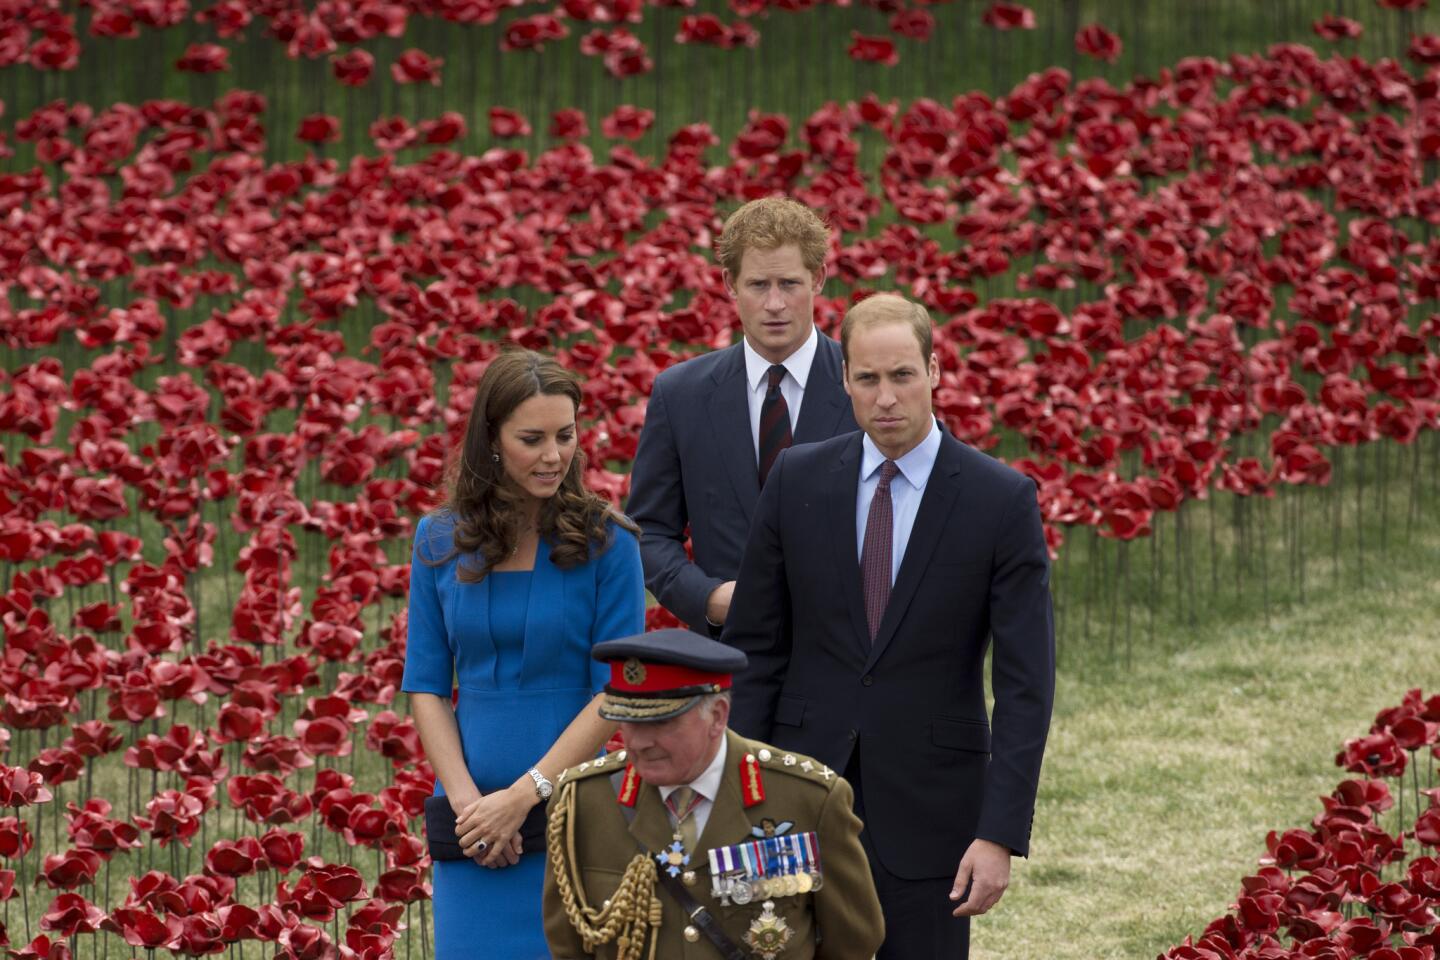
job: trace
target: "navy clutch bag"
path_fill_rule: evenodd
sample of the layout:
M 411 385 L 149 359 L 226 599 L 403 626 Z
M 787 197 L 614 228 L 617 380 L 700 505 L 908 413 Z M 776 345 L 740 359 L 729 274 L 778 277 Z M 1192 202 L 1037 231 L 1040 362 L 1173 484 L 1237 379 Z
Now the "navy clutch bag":
M 463 852 L 456 833 L 457 819 L 446 796 L 431 796 L 424 800 L 424 817 L 428 851 L 432 861 L 443 861 L 469 859 Z M 543 853 L 546 848 L 545 834 L 547 818 L 547 804 L 541 803 L 533 807 L 521 825 L 522 851 L 526 853 Z

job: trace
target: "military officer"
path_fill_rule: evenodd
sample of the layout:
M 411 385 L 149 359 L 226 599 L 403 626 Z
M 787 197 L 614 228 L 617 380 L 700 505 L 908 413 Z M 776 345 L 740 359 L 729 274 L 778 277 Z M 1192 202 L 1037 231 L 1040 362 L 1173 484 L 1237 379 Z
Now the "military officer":
M 618 722 L 627 748 L 563 772 L 550 807 L 544 913 L 546 937 L 554 958 L 729 960 L 854 960 L 871 957 L 883 939 L 883 919 L 854 816 L 851 787 L 831 769 L 806 757 L 742 738 L 727 729 L 731 675 L 745 666 L 745 654 L 686 630 L 673 629 L 597 644 L 592 655 L 612 668 L 601 715 Z

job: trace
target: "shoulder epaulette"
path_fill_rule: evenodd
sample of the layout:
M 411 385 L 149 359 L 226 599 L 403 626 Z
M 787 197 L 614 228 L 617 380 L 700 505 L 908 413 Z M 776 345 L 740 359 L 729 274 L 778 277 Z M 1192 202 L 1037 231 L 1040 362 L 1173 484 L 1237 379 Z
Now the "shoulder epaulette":
M 601 774 L 613 774 L 624 769 L 628 751 L 620 750 L 591 761 L 584 762 L 574 767 L 562 771 L 557 780 L 557 786 Z
M 840 778 L 839 774 L 827 766 L 805 755 L 783 751 L 757 742 L 747 742 L 747 757 L 753 756 L 760 766 L 768 772 L 775 772 L 787 774 L 815 782 L 830 788 Z

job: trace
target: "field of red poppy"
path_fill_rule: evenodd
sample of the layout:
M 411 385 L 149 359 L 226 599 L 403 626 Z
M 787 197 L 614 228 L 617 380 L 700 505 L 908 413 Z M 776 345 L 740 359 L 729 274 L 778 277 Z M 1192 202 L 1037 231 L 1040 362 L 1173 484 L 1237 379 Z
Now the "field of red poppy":
M 952 432 L 1034 477 L 1052 546 L 1062 662 L 1121 671 L 1207 624 L 1289 618 L 1319 598 L 1375 590 L 1386 564 L 1433 560 L 1440 478 L 1440 35 L 1425 3 L 1392 0 L 1338 13 L 1236 0 L 1173 15 L 1147 4 L 826 4 L 734 0 L 724 9 L 605 0 L 536 4 L 327 0 L 312 9 L 282 0 L 92 0 L 83 6 L 16 0 L 0 8 L 0 562 L 3 566 L 0 737 L 0 933 L 18 958 L 153 952 L 424 957 L 428 865 L 416 818 L 431 779 L 397 689 L 404 656 L 407 540 L 415 518 L 439 502 L 438 482 L 486 361 L 509 343 L 547 349 L 587 377 L 582 443 L 591 484 L 622 503 L 650 384 L 665 366 L 732 340 L 733 314 L 708 248 L 726 213 L 744 199 L 783 191 L 817 208 L 839 231 L 817 317 L 831 331 L 854 296 L 895 288 L 927 304 L 938 322 L 939 412 Z M 1370 916 L 1396 946 L 1421 913 L 1387 914 L 1374 889 L 1327 887 L 1354 917 Z M 1291 909 L 1288 933 L 1380 958 L 1380 945 Z M 1234 956 L 1290 956 L 1234 937 L 1277 931 L 1245 925 L 1225 929 Z

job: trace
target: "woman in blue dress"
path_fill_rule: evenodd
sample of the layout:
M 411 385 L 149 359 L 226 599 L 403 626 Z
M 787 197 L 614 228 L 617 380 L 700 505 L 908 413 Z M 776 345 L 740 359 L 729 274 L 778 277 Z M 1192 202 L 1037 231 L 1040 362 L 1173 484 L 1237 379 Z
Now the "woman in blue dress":
M 597 714 L 598 694 L 607 679 L 606 668 L 588 655 L 595 643 L 644 631 L 644 591 L 636 527 L 583 485 L 584 457 L 577 450 L 579 380 L 554 361 L 529 350 L 496 356 L 478 384 L 463 444 L 451 467 L 446 505 L 417 524 L 411 567 L 408 639 L 403 683 L 425 752 L 437 776 L 436 794 L 448 798 L 465 858 L 434 863 L 432 874 L 436 959 L 540 960 L 547 957 L 541 914 L 545 853 L 522 851 L 520 827 L 563 770 L 596 755 L 614 728 Z M 452 681 L 459 691 L 452 710 Z

